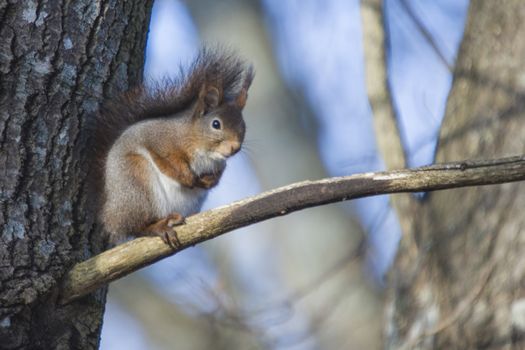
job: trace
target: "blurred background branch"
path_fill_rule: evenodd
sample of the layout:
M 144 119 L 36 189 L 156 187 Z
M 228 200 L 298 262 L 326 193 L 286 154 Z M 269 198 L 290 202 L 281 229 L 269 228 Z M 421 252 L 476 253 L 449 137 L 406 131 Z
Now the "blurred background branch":
M 387 169 L 399 169 L 407 166 L 407 156 L 403 144 L 401 130 L 395 108 L 388 77 L 387 64 L 388 33 L 385 29 L 385 8 L 382 0 L 361 0 L 361 9 L 366 85 L 369 102 L 372 110 L 375 134 L 379 153 L 385 163 Z M 413 228 L 411 214 L 417 204 L 416 197 L 407 194 L 396 196 L 390 196 L 390 202 L 398 215 L 397 216 L 402 232 L 409 235 Z
M 376 138 L 380 152 L 388 169 L 398 169 L 406 167 L 406 159 L 394 106 L 393 103 L 388 80 L 386 56 L 387 40 L 384 24 L 384 9 L 382 0 L 363 0 L 361 3 L 361 13 L 363 32 L 363 43 L 365 59 L 365 74 L 368 97 L 373 113 L 374 126 L 376 134 Z
M 411 3 L 407 0 L 399 0 L 400 5 L 415 25 L 417 29 L 425 39 L 429 45 L 430 45 L 441 62 L 451 73 L 454 68 L 452 62 L 451 64 L 439 46 L 436 40 L 416 13 Z

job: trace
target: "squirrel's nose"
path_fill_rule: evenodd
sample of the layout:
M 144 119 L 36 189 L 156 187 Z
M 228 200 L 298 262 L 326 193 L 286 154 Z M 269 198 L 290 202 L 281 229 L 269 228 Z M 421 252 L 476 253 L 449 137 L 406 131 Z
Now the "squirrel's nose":
M 226 157 L 232 156 L 233 155 L 239 151 L 241 147 L 241 143 L 238 141 L 226 141 L 221 144 L 217 150 L 219 153 Z
M 230 143 L 230 155 L 234 155 L 235 154 L 240 150 L 241 146 L 240 142 L 236 141 Z

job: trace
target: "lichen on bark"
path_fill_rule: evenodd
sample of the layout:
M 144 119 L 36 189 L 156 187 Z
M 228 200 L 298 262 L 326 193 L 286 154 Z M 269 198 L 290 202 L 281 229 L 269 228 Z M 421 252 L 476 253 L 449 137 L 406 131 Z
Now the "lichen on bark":
M 57 307 L 55 303 L 57 282 L 71 265 L 101 251 L 103 242 L 94 226 L 93 210 L 85 194 L 88 129 L 86 125 L 102 99 L 141 81 L 147 29 L 152 1 L 66 1 L 33 0 L 0 2 L 0 228 L 0 336 L 3 348 L 22 348 L 30 346 L 38 348 L 97 348 L 106 292 L 101 291 L 67 307 Z

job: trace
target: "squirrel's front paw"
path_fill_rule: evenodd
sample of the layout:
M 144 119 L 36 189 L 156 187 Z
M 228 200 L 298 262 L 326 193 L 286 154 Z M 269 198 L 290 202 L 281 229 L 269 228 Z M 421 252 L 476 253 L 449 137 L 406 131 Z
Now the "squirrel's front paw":
M 199 179 L 199 186 L 207 189 L 214 187 L 219 182 L 220 176 L 221 175 L 209 174 L 204 174 L 206 175 L 202 175 Z

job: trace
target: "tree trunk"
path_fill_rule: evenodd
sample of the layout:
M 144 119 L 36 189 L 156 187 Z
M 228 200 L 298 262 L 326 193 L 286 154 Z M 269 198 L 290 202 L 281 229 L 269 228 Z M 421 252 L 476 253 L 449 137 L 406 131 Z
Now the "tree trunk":
M 101 251 L 103 242 L 94 224 L 93 209 L 85 194 L 88 132 L 86 126 L 102 98 L 141 81 L 147 29 L 152 1 L 75 0 L 71 1 L 0 1 L 0 225 L 2 229 L 0 244 L 0 347 L 8 349 L 29 348 L 79 348 L 86 349 L 98 347 L 106 291 L 99 291 L 65 307 L 56 306 L 57 282 L 71 265 Z
M 525 242 L 524 229 L 525 187 L 523 183 L 438 192 L 428 195 L 416 213 L 412 213 L 414 237 L 404 237 L 391 278 L 393 283 L 387 310 L 386 348 L 459 349 L 489 348 L 494 349 L 521 349 L 525 328 Z M 469 16 L 454 75 L 454 80 L 440 137 L 437 158 L 438 162 L 466 159 L 494 158 L 525 153 L 525 125 L 523 121 L 525 108 L 525 3 L 521 0 L 499 1 L 471 1 Z

